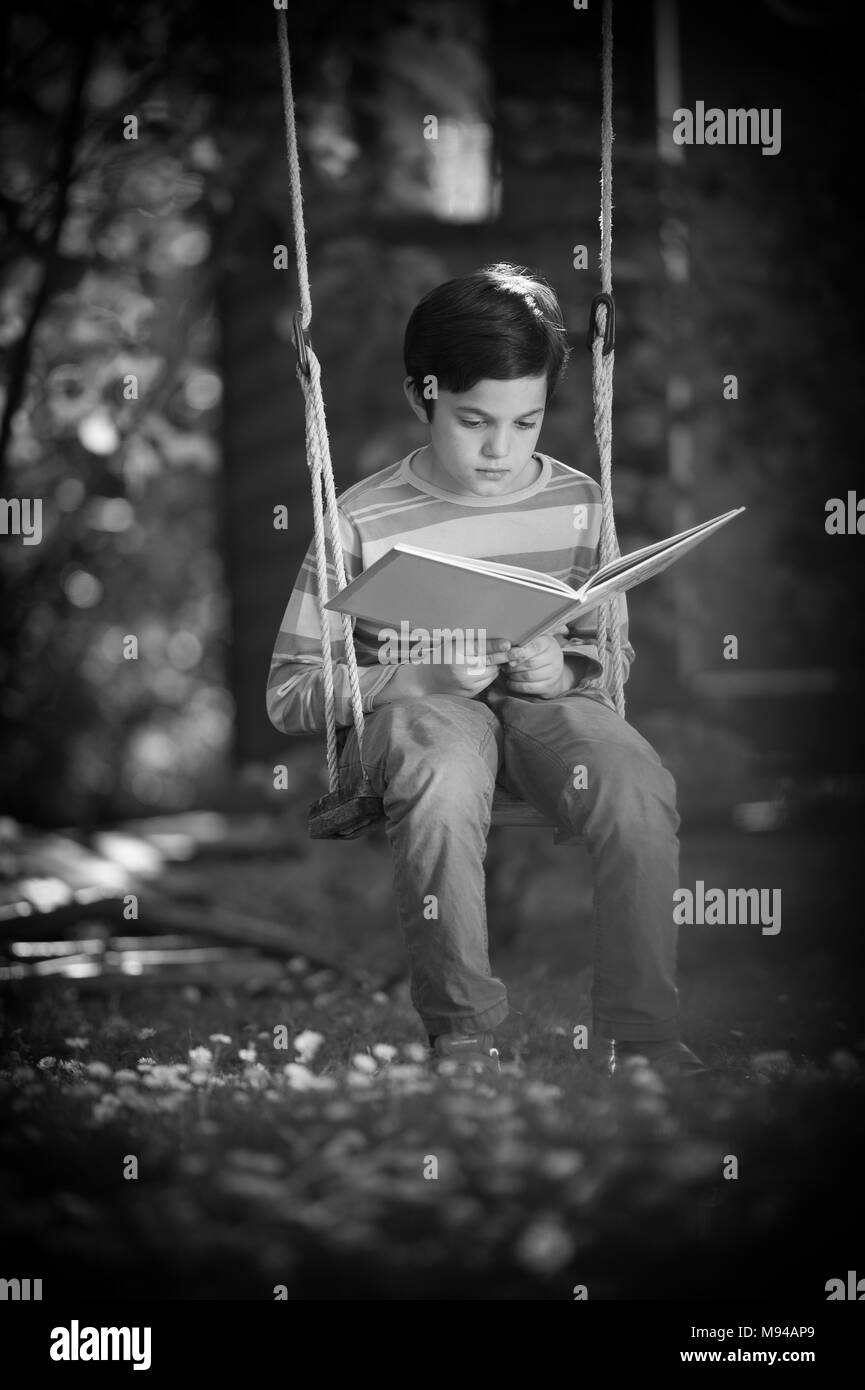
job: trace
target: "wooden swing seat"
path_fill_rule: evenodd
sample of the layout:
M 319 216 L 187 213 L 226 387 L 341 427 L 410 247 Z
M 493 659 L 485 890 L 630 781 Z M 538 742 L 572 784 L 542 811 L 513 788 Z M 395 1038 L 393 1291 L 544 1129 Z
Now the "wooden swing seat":
M 368 780 L 363 778 L 352 790 L 327 793 L 310 806 L 308 828 L 312 839 L 353 839 L 384 818 L 383 806 Z M 494 794 L 491 827 L 516 826 L 531 828 L 552 828 L 554 843 L 559 844 L 575 838 L 570 828 L 550 819 L 537 809 L 497 787 Z
M 575 838 L 569 827 L 549 818 L 545 814 L 529 804 L 511 795 L 501 788 L 497 787 L 494 795 L 491 827 L 510 826 L 552 828 L 554 832 L 553 839 L 556 844 Z

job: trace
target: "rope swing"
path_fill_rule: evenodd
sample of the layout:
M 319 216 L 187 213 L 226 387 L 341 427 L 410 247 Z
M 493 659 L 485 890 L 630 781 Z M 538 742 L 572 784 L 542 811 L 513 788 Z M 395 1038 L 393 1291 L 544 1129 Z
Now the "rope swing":
M 329 596 L 325 531 L 325 501 L 338 592 L 347 585 L 319 364 L 309 336 L 312 312 L 296 124 L 285 10 L 277 21 L 292 212 L 301 309 L 294 314 L 293 336 L 298 355 L 297 374 L 304 396 L 307 464 L 311 475 L 319 616 L 320 622 L 329 794 L 310 809 L 310 834 L 317 839 L 353 835 L 382 816 L 383 809 L 363 766 L 364 719 L 351 616 L 341 615 L 349 680 L 353 723 L 356 732 L 362 776 L 349 799 L 339 796 L 339 755 L 335 711 L 330 617 L 324 606 Z
M 291 203 L 300 305 L 293 319 L 293 338 L 298 357 L 297 376 L 304 395 L 306 451 L 311 481 L 321 641 L 329 793 L 311 806 L 309 827 L 312 838 L 351 838 L 384 815 L 381 799 L 376 796 L 363 764 L 364 719 L 351 616 L 341 614 L 353 720 L 362 773 L 360 781 L 347 795 L 339 790 L 339 752 L 335 710 L 331 618 L 324 606 L 329 597 L 325 522 L 326 511 L 338 592 L 347 585 L 321 379 L 321 368 L 310 339 L 312 308 L 286 10 L 276 13 Z M 602 24 L 601 225 L 601 292 L 592 302 L 587 346 L 591 349 L 595 436 L 600 460 L 602 515 L 599 548 L 600 565 L 619 556 L 612 502 L 612 410 L 615 320 L 611 267 L 612 211 L 612 0 L 604 0 Z M 613 695 L 618 713 L 624 717 L 624 704 L 618 602 L 615 597 L 599 608 L 598 645 L 604 680 Z
M 612 146 L 613 142 L 612 109 L 612 0 L 604 0 L 602 18 L 602 99 L 601 144 L 602 148 L 600 225 L 601 233 L 600 261 L 602 292 L 593 302 L 590 323 L 589 340 L 593 361 L 592 375 L 594 410 L 594 430 L 599 453 L 602 499 L 602 515 L 599 556 L 601 566 L 620 556 L 615 526 L 612 492 L 612 412 L 615 328 L 615 308 L 612 293 Z M 625 716 L 618 599 L 614 597 L 599 608 L 597 648 L 603 664 L 605 682 L 611 690 L 619 715 Z

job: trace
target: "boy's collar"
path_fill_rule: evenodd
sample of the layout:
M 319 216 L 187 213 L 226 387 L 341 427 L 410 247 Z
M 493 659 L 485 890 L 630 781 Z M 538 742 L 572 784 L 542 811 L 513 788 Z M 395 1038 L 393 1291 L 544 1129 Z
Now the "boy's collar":
M 425 446 L 420 446 L 404 458 L 401 463 L 401 476 L 403 480 L 418 490 L 458 506 L 501 509 L 513 503 L 522 502 L 545 488 L 551 478 L 552 466 L 550 457 L 536 450 L 532 456 L 541 461 L 541 472 L 532 484 L 515 492 L 492 497 L 478 497 L 471 494 L 459 494 L 442 489 L 418 475 L 411 466 L 413 460 Z

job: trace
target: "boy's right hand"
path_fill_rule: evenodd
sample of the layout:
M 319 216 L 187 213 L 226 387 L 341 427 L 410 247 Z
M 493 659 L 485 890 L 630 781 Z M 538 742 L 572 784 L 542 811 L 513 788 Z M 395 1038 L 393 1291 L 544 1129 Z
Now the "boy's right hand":
M 423 668 L 429 675 L 428 693 L 461 694 L 471 698 L 480 693 L 495 681 L 507 659 L 507 653 L 494 641 L 488 641 L 483 649 L 476 643 L 466 645 L 466 661 L 449 664 L 431 664 Z
M 490 638 L 482 651 L 476 642 L 465 647 L 466 662 L 417 664 L 402 664 L 393 678 L 376 699 L 376 704 L 427 694 L 459 694 L 472 699 L 494 682 L 508 658 L 509 643 Z

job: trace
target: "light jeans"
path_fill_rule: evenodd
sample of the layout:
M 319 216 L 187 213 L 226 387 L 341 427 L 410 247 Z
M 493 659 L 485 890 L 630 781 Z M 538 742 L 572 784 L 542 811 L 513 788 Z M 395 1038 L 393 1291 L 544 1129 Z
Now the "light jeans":
M 599 1038 L 644 1042 L 678 1037 L 677 928 L 673 919 L 679 852 L 675 781 L 650 744 L 606 703 L 574 691 L 555 699 L 510 696 L 497 690 L 480 696 L 430 695 L 384 705 L 365 717 L 363 761 L 377 794 L 383 798 L 399 913 L 408 955 L 412 1001 L 428 1034 L 489 1030 L 506 1020 L 509 1010 L 505 985 L 491 974 L 488 945 L 484 862 L 495 782 L 583 837 L 593 864 L 594 943 L 593 1030 Z M 352 728 L 339 758 L 343 785 L 359 772 L 357 738 Z M 570 841 L 556 851 L 567 856 Z

